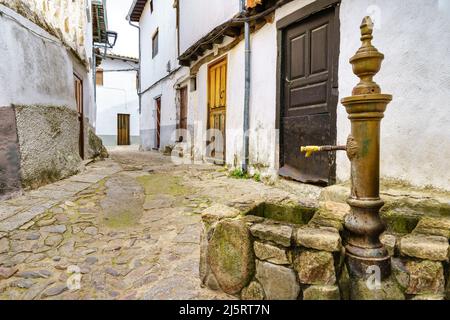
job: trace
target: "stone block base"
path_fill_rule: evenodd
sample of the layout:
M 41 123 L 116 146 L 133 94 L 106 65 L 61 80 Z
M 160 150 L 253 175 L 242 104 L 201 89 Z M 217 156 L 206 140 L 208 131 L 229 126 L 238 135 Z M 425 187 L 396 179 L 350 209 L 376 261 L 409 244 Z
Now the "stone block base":
M 345 262 L 345 249 L 342 245 L 340 224 L 348 211 L 346 207 L 322 203 L 308 224 L 302 225 L 246 215 L 251 209 L 241 211 L 222 205 L 214 205 L 206 210 L 202 216 L 203 229 L 202 236 L 200 270 L 202 283 L 214 290 L 221 290 L 244 300 L 294 300 L 298 299 L 311 300 L 391 300 L 414 299 L 443 299 L 450 291 L 450 287 L 445 278 L 445 271 L 448 267 L 448 239 L 413 234 L 409 235 L 383 234 L 383 241 L 389 244 L 392 263 L 392 273 L 388 278 L 384 278 L 370 267 L 363 279 L 354 278 L 347 270 Z M 335 223 L 336 228 L 331 227 Z

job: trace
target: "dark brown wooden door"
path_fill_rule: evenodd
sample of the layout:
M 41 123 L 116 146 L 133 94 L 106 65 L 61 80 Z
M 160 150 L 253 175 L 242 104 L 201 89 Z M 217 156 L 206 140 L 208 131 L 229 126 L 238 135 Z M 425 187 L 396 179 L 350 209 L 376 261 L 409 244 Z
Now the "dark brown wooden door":
M 180 89 L 180 119 L 179 128 L 187 130 L 187 123 L 188 111 L 187 107 L 188 103 L 188 96 L 187 87 L 184 87 Z
M 155 100 L 156 104 L 156 140 L 155 149 L 160 149 L 161 137 L 161 98 L 158 98 Z
M 81 158 L 84 159 L 84 119 L 83 96 L 83 82 L 78 76 L 74 75 L 74 81 L 75 97 L 77 109 L 78 118 L 80 127 L 79 134 L 79 153 Z
M 130 145 L 130 115 L 128 114 L 118 114 L 117 117 L 117 144 L 120 145 Z
M 335 153 L 318 153 L 309 158 L 300 153 L 300 147 L 310 145 L 334 145 L 336 141 L 336 111 L 338 95 L 337 88 L 337 80 L 338 32 L 338 26 L 335 20 L 335 8 L 331 8 L 313 15 L 295 24 L 288 27 L 283 31 L 282 66 L 282 83 L 281 132 L 281 145 L 280 160 L 281 164 L 280 175 L 306 183 L 325 184 L 335 184 Z

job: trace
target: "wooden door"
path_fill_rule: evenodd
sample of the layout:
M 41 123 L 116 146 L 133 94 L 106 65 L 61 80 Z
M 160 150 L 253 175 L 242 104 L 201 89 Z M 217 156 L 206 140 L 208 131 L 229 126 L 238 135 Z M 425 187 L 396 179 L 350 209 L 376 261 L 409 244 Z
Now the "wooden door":
M 117 144 L 120 145 L 130 145 L 130 115 L 128 114 L 118 114 L 117 117 Z
M 179 129 L 183 129 L 187 130 L 187 123 L 188 111 L 187 107 L 188 103 L 188 94 L 187 87 L 184 87 L 180 89 L 180 116 Z
M 74 82 L 75 96 L 79 125 L 79 153 L 81 158 L 84 159 L 84 119 L 83 96 L 83 83 L 81 79 L 76 75 L 74 73 Z
M 161 141 L 161 98 L 157 98 L 156 100 L 155 98 L 156 108 L 156 136 L 155 149 L 159 150 L 161 146 L 160 147 Z
M 208 136 L 208 143 L 210 144 L 209 151 L 212 161 L 217 164 L 221 164 L 225 163 L 226 128 L 226 118 L 227 76 L 227 59 L 222 59 L 209 67 L 208 78 L 208 122 L 207 129 L 216 129 L 221 136 L 213 135 Z M 211 143 L 215 143 L 212 146 Z
M 282 79 L 281 126 L 280 175 L 294 179 L 302 182 L 326 185 L 335 183 L 335 153 L 318 153 L 311 157 L 306 159 L 304 154 L 300 154 L 300 147 L 310 145 L 336 145 L 336 112 L 338 96 L 337 86 L 338 40 L 339 32 L 335 17 L 335 8 L 331 8 L 315 14 L 283 30 L 282 53 Z

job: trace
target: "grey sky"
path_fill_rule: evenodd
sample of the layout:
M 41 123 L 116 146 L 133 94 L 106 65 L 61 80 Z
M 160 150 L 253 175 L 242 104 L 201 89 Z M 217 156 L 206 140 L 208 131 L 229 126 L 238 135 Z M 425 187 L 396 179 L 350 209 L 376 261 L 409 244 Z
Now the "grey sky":
M 134 0 L 107 0 L 107 4 L 108 26 L 109 30 L 118 32 L 118 39 L 116 45 L 112 51 L 113 53 L 127 56 L 138 57 L 138 30 L 135 28 L 130 26 L 126 18 L 132 2 Z

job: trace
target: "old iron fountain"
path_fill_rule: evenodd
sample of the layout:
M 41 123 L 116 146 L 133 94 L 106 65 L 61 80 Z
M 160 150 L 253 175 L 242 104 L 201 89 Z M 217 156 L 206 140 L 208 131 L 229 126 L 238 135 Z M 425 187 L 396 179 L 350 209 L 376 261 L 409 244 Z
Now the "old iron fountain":
M 350 214 L 346 216 L 344 236 L 346 256 L 346 263 L 351 276 L 359 278 L 364 278 L 377 267 L 383 280 L 391 274 L 390 258 L 386 249 L 381 243 L 379 238 L 385 227 L 378 213 L 384 204 L 379 195 L 380 155 L 380 123 L 388 104 L 392 99 L 391 95 L 381 93 L 380 87 L 373 81 L 373 77 L 379 72 L 384 55 L 372 45 L 373 23 L 370 17 L 365 17 L 360 27 L 362 45 L 357 52 L 350 60 L 353 67 L 353 71 L 361 80 L 353 90 L 352 96 L 342 99 L 342 103 L 345 107 L 351 122 L 351 133 L 348 138 L 346 146 L 316 146 L 302 147 L 301 150 L 308 158 L 313 152 L 345 150 L 351 162 L 351 195 L 347 201 L 351 208 Z

